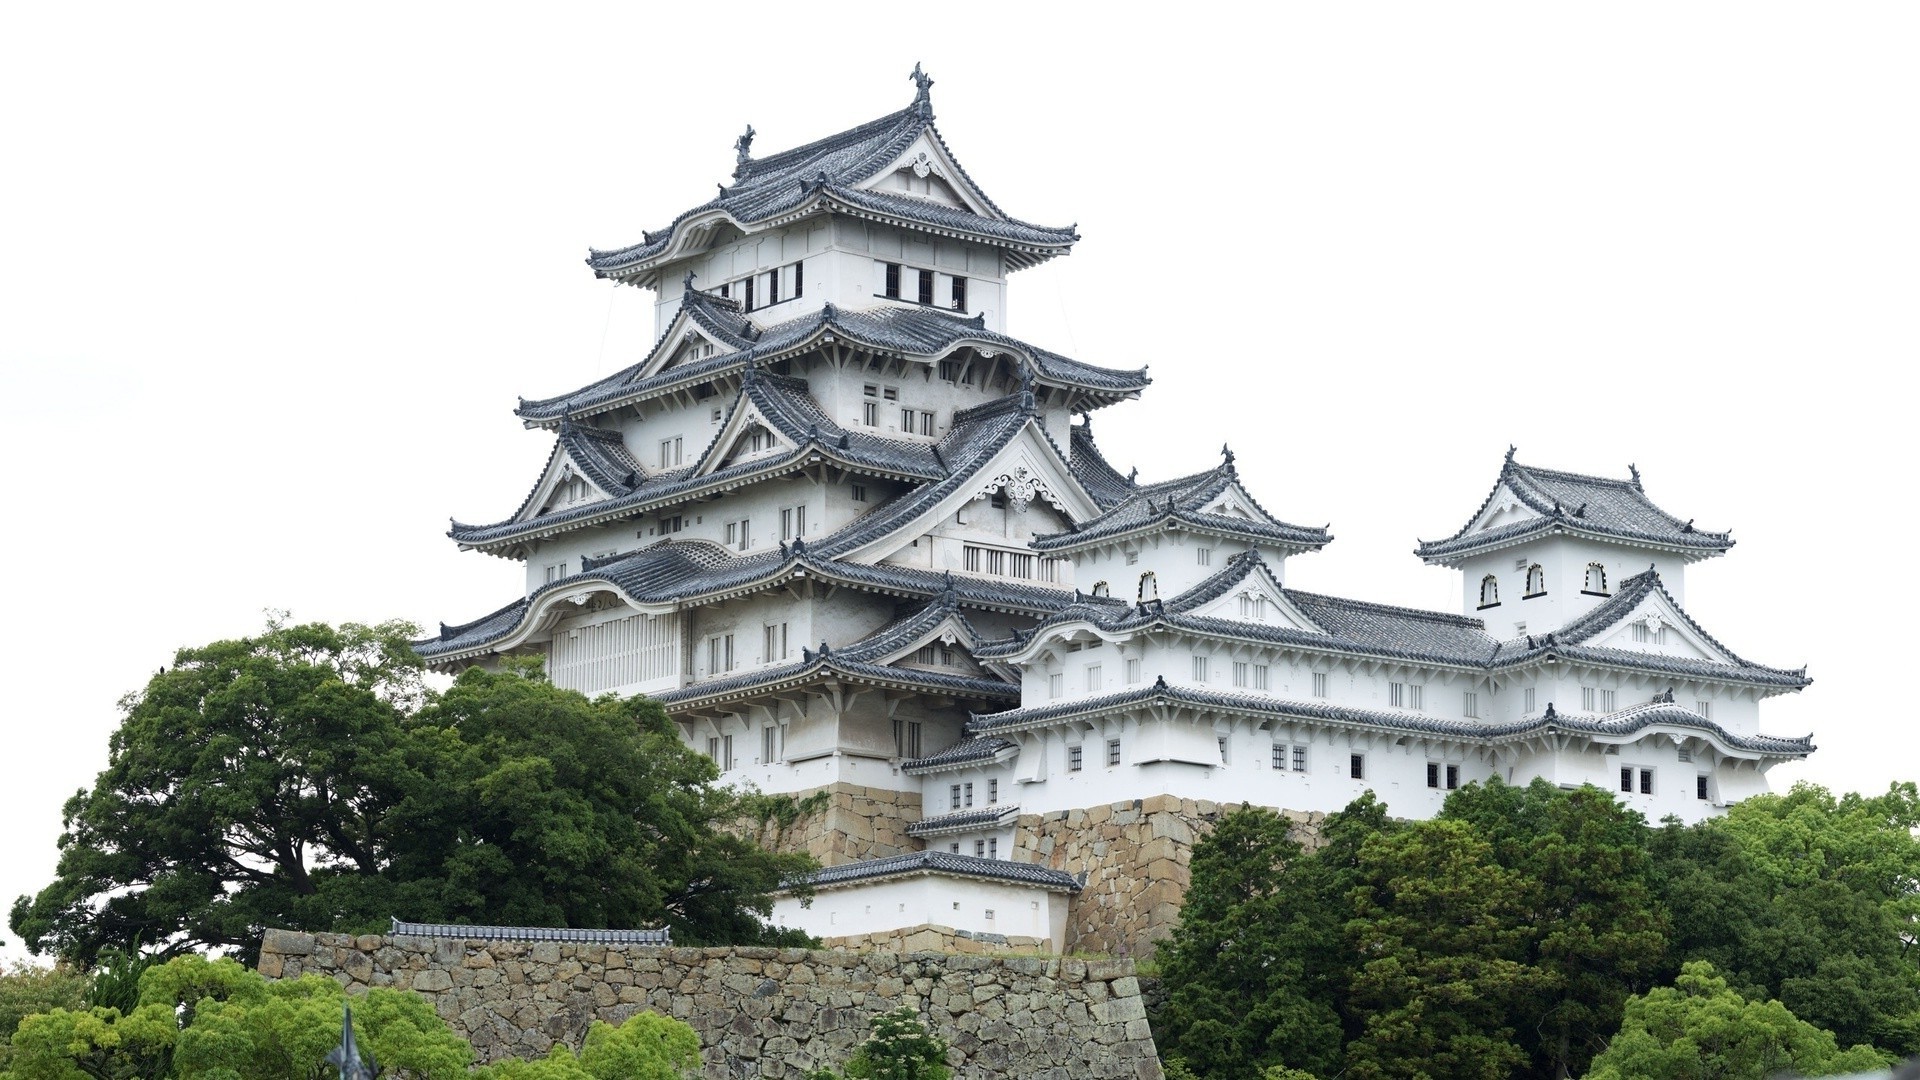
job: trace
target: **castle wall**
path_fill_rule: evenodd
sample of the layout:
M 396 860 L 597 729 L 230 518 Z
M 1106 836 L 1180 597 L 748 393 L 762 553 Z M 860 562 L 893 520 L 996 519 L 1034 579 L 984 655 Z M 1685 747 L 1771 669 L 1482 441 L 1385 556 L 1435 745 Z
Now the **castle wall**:
M 904 1004 L 915 1007 L 932 1032 L 949 1043 L 949 1062 L 960 1080 L 1012 1077 L 1065 1080 L 1161 1080 L 1162 1074 L 1132 962 L 930 953 L 816 951 L 762 948 L 662 948 L 316 934 L 270 930 L 263 941 L 259 970 L 272 979 L 316 973 L 335 978 L 351 992 L 384 985 L 419 992 L 486 1059 L 543 1056 L 556 1042 L 577 1048 L 593 1020 L 617 1023 L 645 1009 L 685 1021 L 698 1032 L 708 1080 L 748 1077 L 798 1080 L 819 1067 L 841 1065 L 868 1033 L 871 1017 Z
M 905 828 L 921 819 L 921 796 L 917 793 L 838 782 L 823 787 L 792 793 L 795 802 L 804 802 L 824 792 L 826 805 L 784 824 L 777 821 L 744 823 L 744 827 L 763 847 L 776 852 L 806 852 L 826 867 L 920 850 L 919 842 L 908 836 Z
M 1209 801 L 1158 796 L 1088 808 L 1020 816 L 1016 828 L 1016 859 L 1088 876 L 1081 892 L 1074 897 L 1068 913 L 1067 951 L 1144 957 L 1153 955 L 1158 942 L 1173 932 L 1191 877 L 1190 865 L 1193 845 L 1210 832 L 1222 814 L 1234 808 Z M 1318 812 L 1281 811 L 1294 823 L 1294 836 L 1310 847 L 1317 842 L 1319 825 L 1326 815 Z

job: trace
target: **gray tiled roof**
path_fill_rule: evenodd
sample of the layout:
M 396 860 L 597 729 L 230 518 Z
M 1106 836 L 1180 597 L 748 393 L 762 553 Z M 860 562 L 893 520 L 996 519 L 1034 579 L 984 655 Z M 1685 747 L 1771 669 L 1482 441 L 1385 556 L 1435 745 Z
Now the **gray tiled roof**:
M 961 810 L 924 818 L 907 826 L 906 833 L 913 837 L 925 837 L 1006 826 L 1019 816 L 1018 805 L 996 805 L 982 808 Z
M 1009 217 L 986 197 L 986 215 L 911 196 L 859 190 L 900 157 L 924 133 L 931 133 L 951 160 L 952 154 L 933 126 L 931 109 L 916 105 L 828 137 L 766 157 L 744 161 L 734 174 L 735 183 L 711 200 L 679 215 L 667 229 L 645 233 L 641 242 L 621 249 L 591 251 L 587 261 L 598 277 L 638 277 L 669 247 L 676 231 L 691 218 L 717 213 L 744 227 L 830 208 L 926 226 L 937 231 L 963 234 L 1012 248 L 1015 266 L 1029 265 L 1067 250 L 1079 238 L 1073 229 L 1038 226 Z M 976 192 L 980 189 L 961 169 L 961 180 Z
M 1417 713 L 1362 709 L 1316 701 L 1298 701 L 1248 693 L 1228 693 L 1158 681 L 1138 689 L 1042 706 L 973 716 L 967 728 L 976 735 L 1049 726 L 1066 719 L 1104 714 L 1148 705 L 1171 704 L 1207 709 L 1227 709 L 1285 720 L 1318 721 L 1470 741 L 1501 741 L 1553 732 L 1601 736 L 1628 736 L 1655 724 L 1705 731 L 1732 748 L 1770 756 L 1805 756 L 1814 750 L 1810 737 L 1798 739 L 1736 735 L 1689 710 L 1667 703 L 1638 706 L 1605 717 L 1585 718 L 1556 714 L 1550 706 L 1542 717 L 1505 724 L 1482 724 L 1474 721 L 1442 719 Z
M 1032 546 L 1039 551 L 1058 551 L 1116 538 L 1134 532 L 1177 527 L 1304 550 L 1318 549 L 1333 539 L 1326 528 L 1300 526 L 1274 520 L 1270 522 L 1206 512 L 1201 508 L 1239 480 L 1230 454 L 1221 465 L 1201 473 L 1151 485 L 1134 485 L 1124 498 L 1099 516 L 1076 524 L 1069 530 L 1034 538 Z
M 939 573 L 923 568 L 838 561 L 820 552 L 819 545 L 798 545 L 750 556 L 738 556 L 711 542 L 670 540 L 604 560 L 587 560 L 580 573 L 542 587 L 533 594 L 465 625 L 442 625 L 439 636 L 415 643 L 416 652 L 429 659 L 482 650 L 512 634 L 522 623 L 534 600 L 550 592 L 570 589 L 585 582 L 606 582 L 635 602 L 645 604 L 678 603 L 775 587 L 799 575 L 856 588 L 910 598 L 935 598 L 950 592 L 959 606 L 1036 615 L 1048 614 L 1071 602 L 1072 592 L 1050 586 Z
M 1033 417 L 1018 394 L 956 413 L 948 431 L 933 443 L 852 434 L 821 414 L 802 380 L 758 374 L 744 381 L 739 401 L 750 400 L 797 445 L 790 450 L 756 456 L 702 473 L 700 464 L 654 475 L 621 496 L 522 521 L 511 519 L 486 526 L 452 522 L 448 535 L 465 546 L 495 548 L 589 524 L 639 515 L 790 472 L 816 458 L 832 461 L 854 471 L 904 480 L 932 480 L 879 505 L 843 529 L 817 542 L 825 552 L 849 549 L 881 536 L 900 520 L 902 509 L 939 499 L 1025 427 Z M 724 452 L 715 440 L 702 456 Z
M 682 307 L 701 327 L 735 343 L 735 351 L 648 373 L 656 355 L 568 394 L 520 402 L 515 413 L 530 424 L 552 424 L 565 414 L 581 418 L 658 394 L 736 374 L 749 365 L 765 366 L 815 348 L 827 336 L 875 351 L 896 353 L 931 360 L 971 343 L 1019 355 L 1030 361 L 1036 381 L 1090 394 L 1096 403 L 1119 400 L 1137 393 L 1151 382 L 1144 370 L 1107 369 L 1072 359 L 985 328 L 983 321 L 935 308 L 886 305 L 861 312 L 829 304 L 817 311 L 760 330 L 748 324 L 742 333 L 737 304 L 696 290 L 688 293 Z M 677 346 L 664 335 L 654 353 Z
M 1015 744 L 1010 740 L 999 738 L 966 737 L 954 745 L 932 756 L 902 762 L 902 770 L 910 775 L 916 775 L 972 765 L 993 760 L 1002 754 L 1015 750 Z
M 1069 440 L 1071 468 L 1076 478 L 1104 511 L 1113 508 L 1131 496 L 1138 486 L 1131 476 L 1122 476 L 1097 449 L 1088 419 L 1083 419 L 1083 423 L 1071 426 Z
M 1052 891 L 1079 892 L 1082 884 L 1072 874 L 1028 863 L 968 856 L 943 851 L 931 850 L 828 867 L 807 875 L 802 881 L 816 888 L 844 885 L 877 878 L 932 873 L 1005 881 L 1036 886 Z
M 671 932 L 668 928 L 617 930 L 419 923 L 405 922 L 396 917 L 391 920 L 390 936 L 397 936 L 509 942 L 549 942 L 604 945 L 634 944 L 665 947 L 671 945 Z
M 868 681 L 910 686 L 931 692 L 971 699 L 1018 699 L 1019 687 L 993 678 L 884 665 L 885 658 L 918 640 L 950 618 L 958 618 L 965 624 L 956 592 L 947 591 L 917 611 L 884 626 L 864 638 L 835 651 L 824 644 L 820 651 L 802 648 L 802 661 L 746 671 L 728 678 L 708 680 L 654 695 L 656 699 L 668 704 L 761 691 L 776 684 L 797 684 L 828 674 Z M 969 642 L 974 638 L 969 624 Z
M 1681 521 L 1653 504 L 1644 494 L 1637 468 L 1626 481 L 1518 465 L 1510 449 L 1499 477 L 1479 509 L 1457 533 L 1442 541 L 1420 542 L 1415 553 L 1428 562 L 1451 564 L 1470 554 L 1556 532 L 1568 532 L 1680 550 L 1698 558 L 1722 553 L 1734 545 L 1729 533 L 1695 529 L 1691 521 Z M 1540 516 L 1477 532 L 1472 527 L 1503 487 L 1509 489 L 1518 500 Z
M 1731 658 L 1731 663 L 1585 645 L 1586 641 L 1625 619 L 1651 589 L 1665 589 L 1652 569 L 1627 580 L 1616 595 L 1556 634 L 1505 642 L 1492 638 L 1480 619 L 1282 589 L 1280 594 L 1314 625 L 1311 629 L 1194 615 L 1190 612 L 1226 594 L 1256 571 L 1272 576 L 1256 551 L 1234 555 L 1222 569 L 1183 594 L 1160 603 L 1132 604 L 1110 599 L 1083 598 L 1043 620 L 1034 629 L 981 644 L 975 655 L 982 660 L 1000 660 L 1021 652 L 1034 637 L 1052 627 L 1084 619 L 1107 633 L 1126 633 L 1157 626 L 1237 639 L 1491 671 L 1539 663 L 1551 658 L 1570 659 L 1638 670 L 1794 689 L 1810 684 L 1804 672 L 1755 665 L 1726 650 L 1687 616 L 1688 625 Z

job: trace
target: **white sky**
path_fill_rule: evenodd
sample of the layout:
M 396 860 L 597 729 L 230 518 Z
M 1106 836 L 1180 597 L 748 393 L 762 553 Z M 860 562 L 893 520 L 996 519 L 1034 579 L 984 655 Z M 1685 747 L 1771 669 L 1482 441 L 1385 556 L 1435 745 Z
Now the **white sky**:
M 518 505 L 550 446 L 511 417 L 516 394 L 555 395 L 632 361 L 652 342 L 651 294 L 593 280 L 584 249 L 625 245 L 712 194 L 748 121 L 767 154 L 903 107 L 914 61 L 927 65 L 941 130 L 974 177 L 1015 217 L 1081 227 L 1076 253 L 1012 279 L 1013 333 L 1097 364 L 1154 369 L 1146 397 L 1094 417 L 1107 455 L 1153 479 L 1210 466 L 1229 439 L 1257 497 L 1284 519 L 1333 525 L 1336 543 L 1290 564 L 1297 587 L 1454 611 L 1456 575 L 1420 565 L 1410 548 L 1456 530 L 1486 495 L 1510 441 L 1525 462 L 1620 476 L 1635 461 L 1659 504 L 1740 541 L 1689 575 L 1689 608 L 1723 642 L 1758 663 L 1810 667 L 1816 685 L 1763 710 L 1770 733 L 1817 736 L 1813 760 L 1772 774 L 1868 791 L 1920 773 L 1905 636 L 1912 426 L 1920 206 L 1920 10 L 1906 4 L 1659 3 L 1207 6 L 652 4 L 550 6 L 8 5 L 0 15 L 0 382 L 15 419 L 0 430 L 10 489 L 6 653 L 16 658 L 0 798 L 0 906 L 51 881 L 61 801 L 102 767 L 118 700 L 185 645 L 257 631 L 268 607 L 305 619 L 468 621 L 517 595 L 518 565 L 454 549 L 446 520 L 497 521 Z

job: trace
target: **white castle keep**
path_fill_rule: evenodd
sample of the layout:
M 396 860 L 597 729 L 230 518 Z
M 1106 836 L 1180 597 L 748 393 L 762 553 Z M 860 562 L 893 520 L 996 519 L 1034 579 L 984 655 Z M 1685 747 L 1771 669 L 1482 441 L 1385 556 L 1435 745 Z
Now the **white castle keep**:
M 906 109 L 777 155 L 753 157 L 751 127 L 738 141 L 733 183 L 633 246 L 590 254 L 596 276 L 657 291 L 658 342 L 639 362 L 564 395 L 519 403 L 521 422 L 556 437 L 548 463 L 516 511 L 497 524 L 452 526 L 459 545 L 526 564 L 525 596 L 416 645 L 443 672 L 530 653 L 562 688 L 657 698 L 728 783 L 829 798 L 805 844 L 824 861 L 813 903 L 782 902 L 777 918 L 829 938 L 866 940 L 927 925 L 1073 947 L 1125 948 L 1165 931 L 1167 898 L 1151 878 L 1185 877 L 1182 826 L 1126 827 L 1171 807 L 1251 804 L 1327 813 L 1371 789 L 1399 816 L 1429 817 L 1457 785 L 1490 778 L 1604 786 L 1650 819 L 1698 820 L 1766 788 L 1766 769 L 1812 752 L 1810 740 L 1761 735 L 1759 702 L 1808 685 L 1806 673 L 1751 664 L 1714 639 L 1683 609 L 1685 568 L 1733 543 L 1655 506 L 1640 483 L 1502 462 L 1490 493 L 1453 536 L 1419 544 L 1418 557 L 1462 573 L 1466 609 L 1456 616 L 1289 589 L 1287 560 L 1330 543 L 1327 529 L 1287 523 L 1253 498 L 1230 454 L 1201 474 L 1147 483 L 1102 458 L 1086 418 L 1145 389 L 1146 371 L 1093 367 L 1004 334 L 1009 276 L 1072 249 L 1077 232 L 1010 218 L 967 175 L 934 125 L 928 80 L 916 69 L 917 95 Z M 1158 916 L 1115 914 L 1094 915 L 1095 892 L 1103 906 L 1158 905 Z

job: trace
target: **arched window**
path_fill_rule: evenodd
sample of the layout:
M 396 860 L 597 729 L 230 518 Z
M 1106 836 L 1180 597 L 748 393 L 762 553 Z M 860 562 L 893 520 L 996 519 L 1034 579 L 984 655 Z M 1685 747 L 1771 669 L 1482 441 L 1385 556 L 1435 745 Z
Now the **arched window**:
M 1524 597 L 1543 595 L 1546 591 L 1543 567 L 1539 564 L 1533 564 L 1527 569 L 1526 576 Z
M 1497 581 L 1494 575 L 1489 574 L 1483 577 L 1480 586 L 1480 599 L 1479 608 L 1485 608 L 1499 605 Z
M 1586 569 L 1583 587 L 1583 592 L 1594 595 L 1608 595 L 1606 573 L 1602 564 L 1596 562 L 1589 564 Z

